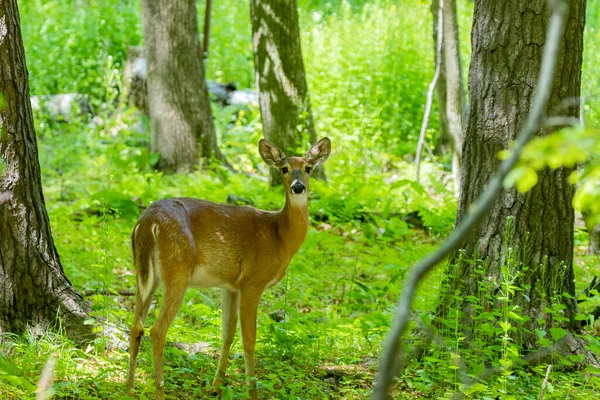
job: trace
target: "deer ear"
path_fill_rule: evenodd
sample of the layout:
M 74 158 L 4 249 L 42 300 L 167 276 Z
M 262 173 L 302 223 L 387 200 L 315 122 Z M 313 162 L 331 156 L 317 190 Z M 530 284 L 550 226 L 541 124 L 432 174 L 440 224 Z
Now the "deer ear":
M 329 138 L 326 137 L 321 139 L 315 144 L 311 148 L 307 153 L 305 157 L 306 161 L 314 166 L 322 164 L 326 161 L 330 154 L 331 150 L 331 142 Z
M 271 167 L 277 167 L 285 162 L 286 156 L 276 145 L 269 141 L 265 139 L 261 139 L 259 142 L 259 152 L 261 156 L 265 163 Z

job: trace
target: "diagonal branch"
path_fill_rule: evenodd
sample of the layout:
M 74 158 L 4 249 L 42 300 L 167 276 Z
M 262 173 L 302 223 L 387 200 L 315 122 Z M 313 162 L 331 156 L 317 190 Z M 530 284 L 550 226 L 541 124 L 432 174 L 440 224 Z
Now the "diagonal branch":
M 406 330 L 408 325 L 415 293 L 418 285 L 425 275 L 452 252 L 459 248 L 471 230 L 483 219 L 502 190 L 503 181 L 507 175 L 516 164 L 523 148 L 540 128 L 545 109 L 548 102 L 555 73 L 555 67 L 559 46 L 560 38 L 563 31 L 563 21 L 567 5 L 565 0 L 556 0 L 551 2 L 553 10 L 544 48 L 541 68 L 538 83 L 528 118 L 521 132 L 516 141 L 514 150 L 508 159 L 502 162 L 496 174 L 490 181 L 486 189 L 473 207 L 472 211 L 446 240 L 438 250 L 415 265 L 411 270 L 398 303 L 392 328 L 386 342 L 383 354 L 380 361 L 378 376 L 372 396 L 372 400 L 382 400 L 387 398 L 388 391 L 395 377 L 403 367 L 403 347 L 400 339 Z

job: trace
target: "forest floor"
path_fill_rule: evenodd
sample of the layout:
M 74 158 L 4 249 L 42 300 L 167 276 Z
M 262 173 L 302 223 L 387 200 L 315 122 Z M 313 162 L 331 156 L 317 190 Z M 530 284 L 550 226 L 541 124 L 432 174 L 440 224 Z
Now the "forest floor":
M 389 160 L 385 170 L 348 176 L 340 166 L 357 156 L 336 152 L 335 147 L 328 164 L 329 183 L 315 182 L 311 185 L 311 225 L 306 241 L 292 262 L 285 278 L 262 298 L 258 319 L 257 372 L 259 389 L 267 398 L 296 399 L 336 398 L 359 399 L 368 397 L 375 375 L 382 342 L 390 325 L 390 316 L 409 267 L 436 247 L 452 226 L 456 204 L 447 173 L 427 162 L 424 187 L 401 177 L 414 175 L 414 166 L 401 160 Z M 93 305 L 94 317 L 103 321 L 97 329 L 114 328 L 127 333 L 132 320 L 134 276 L 131 260 L 130 233 L 141 208 L 155 199 L 172 196 L 189 196 L 224 202 L 229 194 L 253 200 L 257 207 L 274 210 L 281 208 L 284 198 L 281 188 L 271 188 L 262 178 L 230 173 L 218 166 L 183 176 L 166 176 L 141 166 L 148 156 L 144 147 L 137 147 L 139 133 L 133 128 L 137 113 L 122 108 L 101 125 L 84 122 L 55 126 L 52 135 L 40 138 L 40 156 L 44 174 L 44 189 L 55 241 L 67 276 Z M 31 394 L 44 364 L 50 355 L 56 356 L 56 396 L 74 398 L 127 398 L 124 382 L 128 360 L 126 333 L 119 344 L 102 337 L 86 349 L 78 348 L 60 334 L 49 333 L 41 338 L 28 335 L 24 338 L 5 336 L 0 357 L 0 395 L 18 399 Z M 169 331 L 165 367 L 167 396 L 182 398 L 204 398 L 215 370 L 220 347 L 219 290 L 189 290 L 179 313 Z M 452 395 L 462 385 L 447 352 L 437 349 L 422 361 L 411 365 L 394 389 L 398 398 L 440 398 Z M 546 366 L 540 366 L 493 378 L 481 391 L 492 396 L 519 392 L 518 398 L 536 398 Z M 231 154 L 241 154 L 231 159 L 236 168 L 265 177 L 266 171 L 253 144 L 259 139 L 258 133 L 233 129 L 223 143 Z M 594 398 L 600 392 L 599 382 L 582 372 L 557 372 L 551 377 L 552 393 L 574 398 Z M 243 353 L 239 333 L 234 343 L 225 398 L 245 398 Z M 415 305 L 416 315 L 425 316 L 435 309 L 444 269 L 443 265 L 422 284 Z M 150 341 L 144 340 L 138 361 L 136 393 L 141 398 L 152 398 L 154 389 Z M 587 234 L 576 232 L 576 273 L 579 291 L 591 280 L 597 259 L 586 254 Z M 424 227 L 409 225 L 399 217 L 418 210 Z M 149 328 L 156 317 L 162 294 L 160 290 L 145 325 Z M 365 216 L 376 209 L 397 217 L 373 216 L 365 221 Z M 444 333 L 447 340 L 455 340 L 451 332 Z

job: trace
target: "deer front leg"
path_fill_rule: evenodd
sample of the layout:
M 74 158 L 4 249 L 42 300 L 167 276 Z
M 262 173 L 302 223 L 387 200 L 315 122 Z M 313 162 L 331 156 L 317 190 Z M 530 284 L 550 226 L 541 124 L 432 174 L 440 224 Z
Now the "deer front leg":
M 255 375 L 255 371 L 254 354 L 256 338 L 256 328 L 257 310 L 262 291 L 257 291 L 254 289 L 246 289 L 242 288 L 240 302 L 240 316 L 245 360 L 247 380 L 249 388 L 250 399 L 256 400 L 257 398 Z
M 239 297 L 238 293 L 223 288 L 222 295 L 222 349 L 215 378 L 211 386 L 211 394 L 216 396 L 220 394 L 227 368 L 230 349 L 232 343 L 235 335 L 237 321 Z

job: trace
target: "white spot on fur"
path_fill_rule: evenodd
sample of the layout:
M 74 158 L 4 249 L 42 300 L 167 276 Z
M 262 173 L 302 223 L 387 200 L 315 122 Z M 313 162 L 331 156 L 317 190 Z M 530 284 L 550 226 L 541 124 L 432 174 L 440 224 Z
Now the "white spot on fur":
M 221 242 L 225 242 L 225 239 L 222 233 L 218 231 L 217 230 L 216 234 L 219 239 Z
M 230 284 L 226 281 L 211 273 L 206 266 L 202 265 L 196 265 L 190 281 L 190 286 L 198 288 L 209 288 L 214 287 L 225 288 L 231 290 L 235 290 L 235 287 Z
M 137 276 L 138 289 L 142 302 L 146 301 L 154 284 L 155 278 L 155 273 L 158 268 L 160 268 L 160 262 L 158 256 L 158 250 L 156 247 L 152 254 L 149 258 L 148 273 L 148 277 L 146 282 L 142 282 L 139 273 Z
M 308 204 L 308 198 L 306 190 L 304 193 L 298 194 L 290 194 L 290 202 L 295 206 L 304 206 Z

